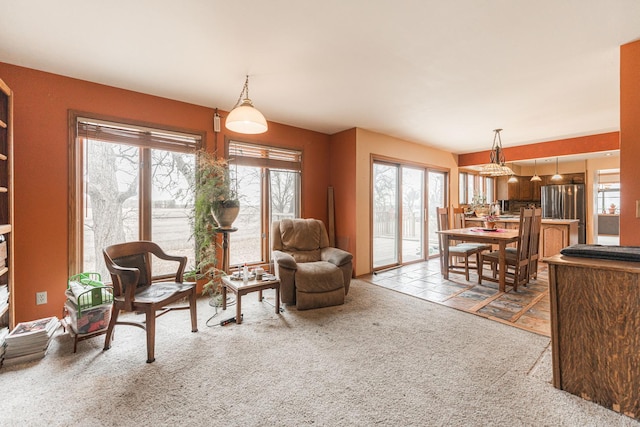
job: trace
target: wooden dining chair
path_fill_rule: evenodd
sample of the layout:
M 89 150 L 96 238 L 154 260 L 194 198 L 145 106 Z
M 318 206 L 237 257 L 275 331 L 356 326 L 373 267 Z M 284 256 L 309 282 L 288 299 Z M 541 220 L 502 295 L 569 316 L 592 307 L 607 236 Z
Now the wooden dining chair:
M 541 231 L 542 209 L 540 208 L 535 208 L 531 228 L 529 251 L 529 261 L 528 272 L 529 280 L 537 278 L 538 263 L 539 257 L 540 235 Z M 511 252 L 515 255 L 517 249 L 510 247 L 505 250 Z
M 462 207 L 452 207 L 453 217 L 453 229 L 462 228 L 466 228 L 465 217 L 465 209 Z M 475 242 L 467 242 L 461 241 L 458 243 L 463 243 L 466 245 L 473 246 L 477 247 L 480 251 L 490 250 L 493 248 L 490 244 Z
M 509 250 L 505 251 L 505 276 L 509 281 L 515 292 L 519 285 L 525 285 L 529 280 L 529 264 L 531 253 L 530 251 L 532 226 L 534 217 L 534 209 L 526 208 L 521 208 L 520 213 L 519 227 L 518 229 L 519 233 L 515 250 Z M 499 263 L 499 251 L 491 251 L 491 252 L 479 254 L 478 275 L 478 283 L 481 284 L 483 279 L 491 281 L 498 282 L 497 275 Z M 489 264 L 492 275 L 488 276 L 484 274 L 484 268 L 485 264 Z
M 104 350 L 108 350 L 111 345 L 111 341 L 114 328 L 118 323 L 140 327 L 146 330 L 147 363 L 152 363 L 155 359 L 154 355 L 155 339 L 155 319 L 169 311 L 185 309 L 190 309 L 192 332 L 197 332 L 196 291 L 195 284 L 186 284 L 182 283 L 187 258 L 183 256 L 172 256 L 167 254 L 155 243 L 148 241 L 134 241 L 109 246 L 103 250 L 103 255 L 113 283 L 114 302 L 111 316 L 106 335 Z M 178 262 L 178 267 L 173 281 L 164 281 L 154 282 L 151 271 L 152 255 L 162 260 Z M 140 312 L 145 314 L 145 322 L 118 322 L 119 311 L 132 312 Z M 168 307 L 168 305 L 184 299 L 188 299 L 188 306 Z
M 539 256 L 540 236 L 541 231 L 542 209 L 540 208 L 535 208 L 531 228 L 529 251 L 529 264 L 528 271 L 529 279 L 536 279 L 537 277 Z
M 480 259 L 478 256 L 482 249 L 475 243 L 460 243 L 453 245 L 449 245 L 449 271 L 456 273 L 464 273 L 466 281 L 469 281 L 469 273 L 470 269 L 477 269 Z M 438 231 L 449 230 L 449 216 L 447 208 L 437 208 L 437 217 Z M 440 234 L 438 240 L 440 252 L 442 254 L 446 238 Z M 441 271 L 444 272 L 445 268 L 445 260 L 441 255 Z M 470 264 L 469 258 L 475 255 L 475 264 Z M 461 259 L 463 263 L 461 267 L 455 261 Z

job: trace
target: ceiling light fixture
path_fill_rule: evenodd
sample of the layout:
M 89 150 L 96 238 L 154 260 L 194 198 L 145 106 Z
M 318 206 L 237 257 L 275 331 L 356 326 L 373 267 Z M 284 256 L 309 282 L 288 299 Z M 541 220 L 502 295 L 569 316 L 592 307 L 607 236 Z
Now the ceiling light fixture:
M 514 174 L 512 173 L 510 177 L 507 181 L 509 183 L 518 183 L 518 177 Z M 512 164 L 512 169 L 513 167 L 513 162 Z
M 268 128 L 267 121 L 260 111 L 255 108 L 249 98 L 248 79 L 249 76 L 247 75 L 243 88 L 236 104 L 232 110 L 228 115 L 225 122 L 225 127 L 230 130 L 238 133 L 247 134 L 258 134 L 266 132 Z
M 534 159 L 534 174 L 530 180 L 530 181 L 535 182 L 537 182 L 542 181 L 541 177 L 537 175 L 537 160 Z
M 494 129 L 494 137 L 490 157 L 490 163 L 484 165 L 479 173 L 482 175 L 499 176 L 514 175 L 514 172 L 510 168 L 505 165 L 505 160 L 500 133 L 503 129 Z
M 556 172 L 551 178 L 552 181 L 555 181 L 562 180 L 562 176 L 559 174 L 558 169 L 558 156 L 556 159 Z

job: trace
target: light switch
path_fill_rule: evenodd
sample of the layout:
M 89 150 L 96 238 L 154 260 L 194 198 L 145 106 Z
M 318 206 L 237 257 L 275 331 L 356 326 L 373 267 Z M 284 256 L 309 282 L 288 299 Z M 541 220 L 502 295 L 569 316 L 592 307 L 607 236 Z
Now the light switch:
M 640 218 L 640 200 L 636 200 L 636 218 Z

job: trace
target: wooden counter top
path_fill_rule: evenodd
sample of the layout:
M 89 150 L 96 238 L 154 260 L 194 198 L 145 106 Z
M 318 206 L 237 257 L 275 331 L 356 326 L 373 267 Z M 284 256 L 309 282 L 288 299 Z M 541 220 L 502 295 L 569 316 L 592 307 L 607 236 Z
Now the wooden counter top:
M 542 224 L 567 225 L 580 222 L 578 220 L 566 219 L 546 219 L 542 218 Z M 498 217 L 495 222 L 514 223 L 519 223 L 519 217 Z M 465 222 L 474 221 L 481 222 L 485 221 L 482 219 L 484 218 L 473 217 L 469 218 L 465 218 Z

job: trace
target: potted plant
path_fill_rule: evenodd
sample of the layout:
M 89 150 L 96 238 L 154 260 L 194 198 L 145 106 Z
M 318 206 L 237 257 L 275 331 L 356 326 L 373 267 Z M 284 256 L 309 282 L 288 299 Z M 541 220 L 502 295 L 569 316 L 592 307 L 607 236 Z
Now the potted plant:
M 484 224 L 484 228 L 488 230 L 493 230 L 494 228 L 495 230 L 497 217 L 493 215 L 487 215 L 483 218 Z
M 203 291 L 214 297 L 220 294 L 220 277 L 225 273 L 217 267 L 217 255 L 218 251 L 217 232 L 218 228 L 230 228 L 239 211 L 239 203 L 235 189 L 235 184 L 231 178 L 227 160 L 219 158 L 214 154 L 199 150 L 197 157 L 196 188 L 193 218 L 194 222 L 194 234 L 197 251 L 197 278 L 205 281 Z
M 486 197 L 481 194 L 474 194 L 470 207 L 475 213 L 478 218 L 482 217 L 488 214 L 490 210 L 490 206 L 486 202 Z

